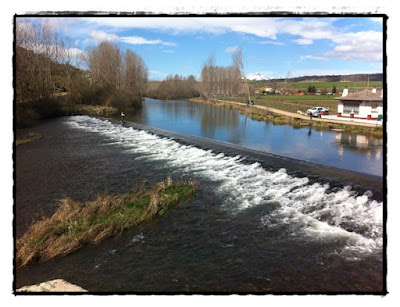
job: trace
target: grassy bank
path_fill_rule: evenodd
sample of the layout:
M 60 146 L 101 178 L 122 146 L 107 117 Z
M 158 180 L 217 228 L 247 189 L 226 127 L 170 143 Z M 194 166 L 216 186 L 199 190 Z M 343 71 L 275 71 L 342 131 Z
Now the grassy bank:
M 107 117 L 119 113 L 118 109 L 114 107 L 105 105 L 76 104 L 68 103 L 65 97 L 57 97 L 53 99 L 45 99 L 40 101 L 34 102 L 19 103 L 15 105 L 15 120 L 17 128 L 25 128 L 33 126 L 43 119 L 56 118 L 54 117 L 73 115 L 99 115 Z
M 267 106 L 265 107 L 275 108 L 284 111 L 295 113 L 298 111 L 306 112 L 310 108 L 318 106 L 328 107 L 332 114 L 337 112 L 338 101 L 333 99 L 339 96 L 320 96 L 314 95 L 296 96 L 264 95 L 253 95 L 252 98 L 256 105 Z M 244 103 L 246 99 L 240 98 L 221 98 L 222 100 L 226 100 Z
M 43 136 L 37 133 L 31 132 L 27 135 L 28 136 L 16 140 L 16 146 L 17 146 L 31 142 L 35 140 L 43 138 Z
M 17 268 L 36 262 L 43 262 L 56 257 L 64 256 L 73 252 L 88 244 L 96 244 L 109 237 L 117 235 L 125 229 L 131 228 L 140 223 L 151 219 L 157 215 L 162 216 L 172 206 L 182 201 L 190 198 L 197 188 L 197 183 L 173 183 L 169 177 L 165 182 L 161 182 L 151 189 L 132 192 L 120 195 L 100 195 L 96 200 L 83 203 L 75 202 L 68 198 L 60 200 L 60 206 L 53 216 L 34 223 L 22 237 L 17 240 L 16 247 L 16 262 Z
M 252 107 L 252 108 L 247 107 L 245 103 L 239 104 L 234 104 L 221 100 L 217 102 L 205 99 L 193 98 L 192 101 L 200 102 L 222 107 L 226 107 L 232 109 L 236 109 L 241 113 L 255 120 L 269 122 L 280 125 L 291 125 L 296 128 L 307 127 L 311 127 L 317 130 L 325 130 L 338 129 L 358 134 L 372 135 L 376 137 L 383 137 L 383 127 L 364 127 L 360 126 L 335 123 L 333 124 L 327 121 L 306 120 L 297 116 L 296 115 L 296 111 L 292 112 L 294 116 L 287 116 L 280 114 L 274 113 L 270 111 Z M 269 105 L 259 104 L 262 105 L 272 107 L 279 110 L 290 112 L 288 109 L 279 104 L 274 103 L 273 105 Z M 242 97 L 241 101 L 237 102 L 244 102 Z
M 75 105 L 64 105 L 62 106 L 62 110 L 63 114 L 68 115 L 101 115 L 106 117 L 114 115 L 119 113 L 118 109 L 115 108 L 110 106 L 94 105 L 77 104 Z

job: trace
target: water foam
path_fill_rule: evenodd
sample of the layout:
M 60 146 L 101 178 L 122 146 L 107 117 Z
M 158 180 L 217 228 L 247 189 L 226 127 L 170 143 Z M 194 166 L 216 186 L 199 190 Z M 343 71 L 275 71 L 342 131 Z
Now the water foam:
M 139 154 L 141 159 L 152 161 L 164 161 L 167 166 L 183 174 L 215 181 L 215 192 L 222 194 L 225 200 L 224 205 L 232 210 L 241 210 L 255 206 L 273 206 L 274 210 L 260 219 L 266 227 L 279 227 L 283 224 L 289 225 L 292 235 L 302 235 L 313 239 L 342 241 L 346 249 L 350 250 L 355 249 L 365 251 L 380 249 L 382 245 L 382 203 L 371 199 L 372 193 L 368 192 L 360 196 L 347 187 L 335 192 L 328 192 L 329 184 L 322 185 L 318 183 L 310 184 L 308 178 L 296 178 L 289 175 L 284 168 L 274 172 L 266 171 L 258 162 L 250 165 L 243 163 L 243 158 L 239 156 L 233 157 L 226 156 L 222 153 L 216 154 L 211 151 L 181 144 L 173 140 L 157 136 L 144 131 L 122 126 L 109 121 L 83 116 L 74 116 L 67 120 L 68 125 L 72 127 L 102 134 L 128 151 Z

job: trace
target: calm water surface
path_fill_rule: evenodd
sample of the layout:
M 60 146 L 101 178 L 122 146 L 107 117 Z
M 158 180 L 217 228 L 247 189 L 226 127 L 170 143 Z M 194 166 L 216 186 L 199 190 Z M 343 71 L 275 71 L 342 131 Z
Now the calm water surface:
M 146 98 L 142 111 L 137 114 L 128 114 L 126 120 L 130 120 L 147 125 L 173 131 L 227 142 L 258 150 L 291 157 L 303 160 L 325 164 L 336 167 L 375 175 L 382 176 L 383 162 L 383 140 L 375 137 L 362 135 L 352 135 L 346 132 L 324 131 L 319 131 L 309 128 L 297 128 L 287 125 L 278 125 L 254 120 L 232 109 L 215 107 L 210 105 L 182 100 L 175 100 L 165 101 Z

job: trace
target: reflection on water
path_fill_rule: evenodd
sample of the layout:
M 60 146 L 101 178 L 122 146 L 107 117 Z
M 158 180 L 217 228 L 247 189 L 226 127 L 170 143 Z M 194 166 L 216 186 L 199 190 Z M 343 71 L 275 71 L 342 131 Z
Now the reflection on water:
M 383 146 L 383 139 L 379 139 L 371 136 L 361 135 L 360 134 L 354 135 L 338 132 L 337 131 L 335 140 L 338 148 L 339 155 L 343 157 L 344 148 L 365 155 L 368 160 L 381 161 Z
M 245 121 L 241 120 L 240 112 L 235 112 L 222 108 L 217 108 L 211 105 L 192 102 L 185 100 L 180 100 L 162 101 L 147 98 L 140 113 L 133 114 L 129 114 L 128 119 L 140 123 L 173 131 L 177 131 L 198 136 L 202 136 L 212 139 L 218 139 L 222 134 L 229 142 L 236 143 L 245 136 L 249 121 L 246 116 Z
M 146 98 L 143 109 L 138 114 L 127 114 L 126 120 L 135 122 L 163 129 L 227 142 L 258 150 L 324 164 L 350 170 L 381 176 L 383 167 L 382 157 L 383 145 L 383 140 L 361 135 L 352 135 L 346 132 L 324 131 L 317 131 L 310 127 L 298 128 L 287 125 L 280 125 L 254 120 L 232 109 L 215 107 L 211 105 L 181 100 L 162 101 Z

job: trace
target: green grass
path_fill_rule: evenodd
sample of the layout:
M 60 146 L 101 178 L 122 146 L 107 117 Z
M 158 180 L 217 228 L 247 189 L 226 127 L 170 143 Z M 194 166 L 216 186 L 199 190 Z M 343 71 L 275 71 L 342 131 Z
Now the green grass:
M 329 96 L 319 96 L 315 95 L 297 96 L 291 96 L 269 95 L 254 95 L 250 97 L 252 98 L 256 105 L 260 105 L 281 110 L 289 112 L 295 113 L 299 110 L 305 112 L 310 108 L 317 106 L 329 107 L 330 113 L 336 113 L 337 109 L 338 101 L 333 99 L 335 97 Z M 244 98 L 241 97 L 237 98 L 220 98 L 226 100 L 240 102 L 245 103 L 246 99 Z
M 33 224 L 28 230 L 17 242 L 16 264 L 19 268 L 31 263 L 44 261 L 69 254 L 88 244 L 96 244 L 109 237 L 114 236 L 126 229 L 131 228 L 158 215 L 163 216 L 170 207 L 182 201 L 190 198 L 197 188 L 197 183 L 191 182 L 174 184 L 168 178 L 165 182 L 161 182 L 150 190 L 134 191 L 120 195 L 100 195 L 96 200 L 83 203 L 75 202 L 68 198 L 61 200 L 59 208 L 52 217 L 44 219 Z
M 373 88 L 382 88 L 382 82 L 378 81 L 370 81 L 368 84 L 368 81 L 356 82 L 320 82 L 315 82 L 280 82 L 276 83 L 278 88 L 287 88 L 306 89 L 310 86 L 314 86 L 318 89 L 326 88 L 330 92 L 335 85 L 338 91 L 344 88 L 368 88 L 366 87 Z M 271 82 L 261 83 L 266 86 L 273 87 L 273 85 Z

